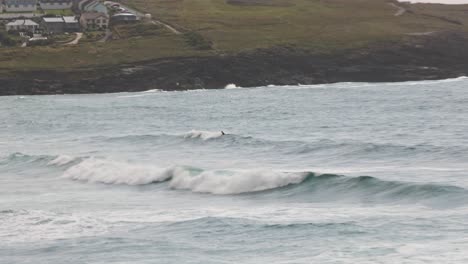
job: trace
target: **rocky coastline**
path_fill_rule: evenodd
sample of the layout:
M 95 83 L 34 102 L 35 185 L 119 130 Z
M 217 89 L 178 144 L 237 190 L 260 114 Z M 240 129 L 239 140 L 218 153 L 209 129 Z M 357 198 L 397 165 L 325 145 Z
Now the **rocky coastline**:
M 0 75 L 0 95 L 80 94 L 90 93 L 134 92 L 155 89 L 170 91 L 200 89 L 221 89 L 232 83 L 242 87 L 251 87 L 269 85 L 319 84 L 341 82 L 390 82 L 443 79 L 468 75 L 468 36 L 462 33 L 446 32 L 445 33 L 414 37 L 390 43 L 380 43 L 364 49 L 347 50 L 328 54 L 315 54 L 290 47 L 278 47 L 273 49 L 252 51 L 233 55 L 221 55 L 202 57 L 168 58 L 124 65 L 57 71 L 48 70 L 34 71 L 18 71 Z

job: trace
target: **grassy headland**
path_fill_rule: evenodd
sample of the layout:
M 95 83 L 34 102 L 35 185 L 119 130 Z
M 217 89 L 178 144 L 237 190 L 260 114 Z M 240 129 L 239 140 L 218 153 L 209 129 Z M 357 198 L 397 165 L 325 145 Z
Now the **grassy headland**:
M 73 46 L 56 45 L 44 47 L 12 48 L 0 47 L 0 74 L 8 75 L 15 72 L 40 71 L 44 70 L 73 71 L 135 65 L 162 59 L 220 57 L 280 49 L 293 53 L 322 55 L 327 54 L 341 54 L 349 50 L 360 50 L 361 54 L 369 47 L 385 46 L 391 43 L 411 43 L 416 39 L 429 35 L 447 32 L 456 32 L 463 35 L 468 35 L 468 6 L 452 6 L 421 4 L 414 5 L 399 3 L 392 0 L 121 0 L 122 3 L 142 12 L 152 14 L 152 20 L 138 25 L 127 25 L 114 27 L 114 39 L 104 43 L 83 40 L 79 45 Z M 163 22 L 182 33 L 177 34 L 158 23 Z M 401 8 L 406 9 L 402 14 L 396 15 Z
M 208 53 L 235 53 L 257 49 L 284 46 L 310 50 L 314 52 L 332 52 L 336 50 L 362 47 L 374 43 L 401 39 L 411 33 L 456 30 L 468 31 L 468 15 L 463 8 L 438 5 L 412 5 L 410 9 L 416 12 L 408 12 L 400 16 L 395 16 L 396 9 L 386 0 L 209 0 L 123 0 L 124 3 L 143 11 L 152 14 L 153 18 L 167 23 L 184 32 L 195 31 L 212 43 L 213 50 L 209 52 L 199 50 L 189 45 L 183 35 L 175 35 L 162 28 L 160 34 L 150 35 L 135 35 L 105 43 L 88 43 L 76 46 L 37 47 L 24 49 L 18 48 L 0 48 L 0 69 L 39 69 L 70 68 L 135 62 L 166 57 L 206 55 Z M 457 24 L 441 19 L 441 17 L 459 20 L 463 24 Z

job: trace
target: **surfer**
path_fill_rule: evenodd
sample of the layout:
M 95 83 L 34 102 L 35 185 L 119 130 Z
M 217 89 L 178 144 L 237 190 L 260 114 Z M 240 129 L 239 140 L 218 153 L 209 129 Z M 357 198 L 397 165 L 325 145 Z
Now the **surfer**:
M 221 135 L 224 136 L 225 135 L 224 131 L 221 131 Z

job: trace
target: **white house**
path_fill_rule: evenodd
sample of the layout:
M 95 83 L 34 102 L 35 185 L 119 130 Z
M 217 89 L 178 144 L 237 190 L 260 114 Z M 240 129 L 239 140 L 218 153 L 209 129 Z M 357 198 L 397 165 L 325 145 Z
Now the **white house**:
M 23 19 L 21 20 L 17 20 L 10 22 L 6 24 L 6 30 L 9 31 L 13 30 L 20 31 L 26 31 L 35 32 L 39 26 L 38 24 L 31 20 L 27 19 Z
M 80 23 L 83 29 L 88 29 L 94 30 L 99 29 L 104 29 L 108 27 L 109 23 L 109 16 L 103 13 L 95 12 L 87 12 L 82 14 L 80 18 Z
M 37 10 L 37 0 L 4 0 L 4 10 L 7 12 L 33 12 Z
M 73 3 L 72 0 L 39 0 L 39 4 L 42 10 L 58 10 L 71 9 Z

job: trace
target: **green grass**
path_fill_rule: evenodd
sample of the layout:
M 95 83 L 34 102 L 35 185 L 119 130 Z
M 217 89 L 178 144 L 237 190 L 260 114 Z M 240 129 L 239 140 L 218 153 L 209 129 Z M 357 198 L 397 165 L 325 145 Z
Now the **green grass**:
M 71 9 L 64 9 L 62 10 L 44 10 L 43 14 L 50 15 L 69 16 L 71 16 L 75 15 L 72 11 Z
M 182 29 L 198 32 L 213 42 L 216 49 L 226 52 L 235 52 L 257 48 L 266 48 L 278 45 L 292 45 L 310 49 L 316 49 L 325 51 L 333 49 L 348 48 L 365 45 L 370 42 L 399 38 L 406 33 L 424 31 L 429 28 L 435 30 L 452 26 L 439 20 L 412 15 L 406 15 L 399 17 L 394 16 L 395 8 L 388 5 L 388 1 L 384 0 L 291 0 L 286 2 L 290 5 L 273 5 L 279 1 L 270 0 L 272 5 L 257 6 L 233 5 L 224 0 L 193 0 L 189 1 L 173 0 L 124 0 L 139 9 L 153 14 L 153 16 Z
M 411 5 L 412 11 L 398 17 L 394 16 L 396 9 L 388 4 L 390 0 L 255 0 L 266 5 L 235 5 L 228 2 L 253 0 L 121 0 L 125 3 L 145 13 L 151 13 L 153 18 L 166 22 L 185 33 L 181 35 L 175 35 L 163 27 L 147 24 L 140 24 L 116 26 L 114 33 L 119 39 L 105 43 L 95 43 L 84 40 L 80 45 L 72 47 L 57 46 L 53 47 L 17 48 L 0 49 L 0 69 L 19 69 L 91 67 L 136 62 L 166 57 L 183 56 L 204 56 L 208 54 L 217 54 L 236 53 L 262 48 L 270 48 L 280 46 L 287 46 L 318 53 L 327 53 L 346 49 L 364 47 L 369 44 L 404 39 L 407 33 L 454 30 L 468 31 L 468 15 L 463 7 L 448 7 L 429 5 Z M 457 18 L 465 24 L 458 25 L 444 21 L 441 17 Z
M 0 53 L 0 69 L 14 69 L 21 70 L 44 69 L 57 69 L 59 64 L 60 69 L 66 70 L 73 68 L 80 68 L 94 66 L 106 66 L 158 58 L 170 56 L 171 57 L 180 56 L 203 55 L 201 52 L 189 52 L 187 45 L 183 39 L 175 36 L 169 36 L 164 38 L 137 38 L 121 40 L 105 43 L 84 43 L 80 45 L 72 46 L 66 46 L 58 45 L 46 47 L 18 48 L 3 49 Z

